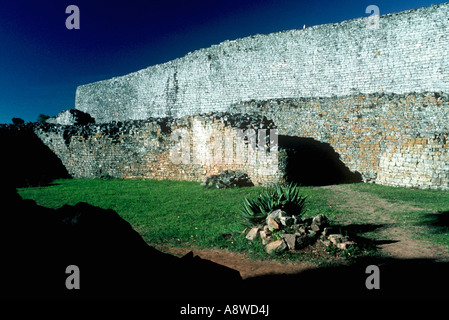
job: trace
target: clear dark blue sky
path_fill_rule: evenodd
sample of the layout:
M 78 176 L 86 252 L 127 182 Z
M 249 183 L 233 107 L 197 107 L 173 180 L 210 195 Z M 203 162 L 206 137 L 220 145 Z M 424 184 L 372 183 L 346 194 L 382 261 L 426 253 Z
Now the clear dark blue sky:
M 27 121 L 35 121 L 40 112 L 52 116 L 65 109 L 73 108 L 76 86 L 122 75 L 183 56 L 190 51 L 210 46 L 225 41 L 261 33 L 268 33 L 327 23 L 332 23 L 355 18 L 368 16 L 364 11 L 369 4 L 378 5 L 381 15 L 446 2 L 435 0 L 334 0 L 303 1 L 299 0 L 264 0 L 256 1 L 234 0 L 219 1 L 211 0 L 116 1 L 80 0 L 13 0 L 0 0 L 0 123 L 10 123 L 12 117 L 19 117 Z M 68 30 L 65 26 L 66 17 L 65 8 L 72 4 L 80 8 L 80 30 Z

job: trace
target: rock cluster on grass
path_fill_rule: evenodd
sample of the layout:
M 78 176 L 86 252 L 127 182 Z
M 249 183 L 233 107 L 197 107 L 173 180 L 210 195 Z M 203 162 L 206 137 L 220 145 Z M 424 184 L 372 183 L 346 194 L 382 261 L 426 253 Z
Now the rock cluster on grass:
M 251 180 L 247 174 L 243 172 L 230 170 L 221 171 L 218 175 L 213 175 L 208 178 L 201 184 L 207 188 L 217 188 L 222 189 L 226 188 L 239 187 L 254 186 Z
M 272 212 L 265 220 L 265 224 L 254 227 L 250 229 L 246 236 L 248 240 L 253 241 L 260 238 L 268 253 L 275 253 L 282 252 L 286 250 L 300 250 L 314 243 L 319 239 L 327 246 L 333 246 L 338 249 L 345 250 L 357 244 L 341 234 L 332 232 L 332 228 L 330 227 L 328 218 L 324 215 L 320 214 L 312 218 L 305 219 L 295 215 L 289 215 L 284 211 L 279 209 Z

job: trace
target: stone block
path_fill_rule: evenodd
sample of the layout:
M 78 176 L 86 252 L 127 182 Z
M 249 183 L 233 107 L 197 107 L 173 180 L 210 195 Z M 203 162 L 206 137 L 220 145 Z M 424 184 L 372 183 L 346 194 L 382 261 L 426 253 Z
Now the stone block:
M 320 230 L 320 226 L 319 226 L 313 222 L 310 227 L 311 230 L 315 232 L 319 232 Z
M 346 239 L 343 235 L 339 234 L 332 234 L 328 236 L 328 240 L 332 242 L 335 246 L 336 245 L 340 243 L 343 243 Z
M 289 250 L 295 250 L 296 246 L 296 235 L 294 234 L 284 234 L 280 236 L 285 240 L 285 241 L 287 245 Z
M 277 222 L 281 222 L 281 219 L 288 217 L 289 217 L 286 212 L 280 209 L 276 209 L 278 210 L 275 210 L 268 215 L 266 219 L 271 218 L 277 221 Z
M 267 217 L 266 221 L 269 229 L 271 231 L 279 230 L 280 228 L 280 223 L 278 223 L 275 219 L 268 217 Z
M 344 241 L 346 242 L 338 243 L 337 242 L 336 247 L 342 250 L 345 250 L 355 246 L 357 244 L 353 241 Z
M 271 234 L 271 232 L 269 233 L 266 232 L 262 230 L 262 231 L 259 232 L 260 237 L 262 241 L 262 244 L 265 245 L 266 245 L 272 241 Z
M 312 223 L 316 225 L 321 229 L 328 226 L 329 225 L 329 221 L 327 217 L 323 214 L 319 214 L 313 218 Z
M 273 241 L 266 245 L 266 251 L 268 254 L 277 253 L 281 252 L 286 250 L 288 246 L 287 245 L 283 239 L 281 239 L 279 240 Z
M 260 229 L 259 227 L 255 227 L 251 229 L 246 236 L 246 240 L 247 239 L 251 241 L 255 240 L 257 237 L 259 233 Z

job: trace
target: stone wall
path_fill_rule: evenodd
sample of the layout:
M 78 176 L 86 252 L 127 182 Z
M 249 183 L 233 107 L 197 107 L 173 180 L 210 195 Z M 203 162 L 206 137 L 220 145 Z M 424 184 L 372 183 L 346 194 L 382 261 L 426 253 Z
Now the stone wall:
M 280 181 L 283 177 L 278 160 L 278 154 L 275 144 L 265 143 L 264 150 L 258 140 L 259 133 L 265 133 L 270 139 L 270 129 L 274 129 L 273 123 L 259 116 L 241 117 L 237 115 L 209 114 L 177 119 L 165 118 L 152 118 L 145 120 L 113 123 L 66 126 L 55 124 L 49 124 L 36 127 L 35 133 L 61 160 L 72 177 L 80 178 L 116 177 L 121 178 L 156 179 L 203 181 L 206 177 L 227 169 L 245 171 L 255 185 L 265 185 Z
M 343 97 L 282 99 L 243 102 L 231 106 L 228 113 L 187 116 L 178 119 L 164 118 L 79 126 L 48 125 L 37 130 L 38 135 L 58 156 L 74 177 L 98 177 L 103 175 L 124 178 L 166 179 L 200 181 L 223 170 L 231 169 L 245 171 L 257 186 L 285 180 L 289 150 L 296 149 L 294 166 L 299 174 L 298 182 L 304 183 L 304 175 L 312 171 L 317 182 L 320 175 L 329 175 L 339 169 L 336 163 L 348 174 L 360 174 L 360 181 L 399 186 L 449 189 L 448 144 L 446 140 L 449 130 L 449 95 L 441 93 L 420 93 L 416 94 L 375 94 Z M 275 129 L 263 149 L 266 154 L 251 152 L 264 144 L 259 138 L 261 132 L 269 134 L 271 129 Z M 274 133 L 279 135 L 279 141 L 274 141 Z M 324 180 L 332 183 L 345 181 Z M 327 156 L 329 161 L 320 161 Z M 318 169 L 315 163 L 323 167 Z
M 449 3 L 436 6 L 381 16 L 378 29 L 367 28 L 365 18 L 351 20 L 340 23 L 315 26 L 301 30 L 294 30 L 264 35 L 257 35 L 232 41 L 226 41 L 217 45 L 190 53 L 181 58 L 120 77 L 81 86 L 76 89 L 76 108 L 92 115 L 97 122 L 122 121 L 130 119 L 145 119 L 149 117 L 179 117 L 204 113 L 228 111 L 229 105 L 243 101 L 281 98 L 345 96 L 361 94 L 382 93 L 449 92 Z
M 184 57 L 123 76 L 77 87 L 76 108 L 93 116 L 97 123 L 80 126 L 53 125 L 37 131 L 38 135 L 58 156 L 74 177 L 95 177 L 103 175 L 126 178 L 171 179 L 199 181 L 226 168 L 245 171 L 256 184 L 264 185 L 284 179 L 290 170 L 301 179 L 311 170 L 314 174 L 331 175 L 338 169 L 341 174 L 331 181 L 356 181 L 375 182 L 388 185 L 427 188 L 449 189 L 449 171 L 446 138 L 449 128 L 449 3 L 380 17 L 378 29 L 367 27 L 365 18 L 266 35 L 258 35 L 223 43 L 190 53 Z M 249 151 L 257 134 L 276 127 L 282 142 L 277 153 L 271 149 L 270 157 L 250 155 Z M 234 141 L 244 128 L 246 135 L 245 156 L 228 158 L 230 154 L 242 155 L 242 144 L 236 143 L 229 148 L 229 140 Z M 223 152 L 216 160 L 211 150 Z M 322 168 L 309 169 L 314 163 L 319 163 Z M 183 150 L 190 151 L 186 158 Z
M 280 135 L 315 138 L 315 140 L 330 144 L 340 156 L 341 160 L 351 171 L 361 173 L 363 181 L 370 181 L 386 184 L 393 173 L 384 173 L 381 179 L 377 179 L 378 174 L 386 170 L 398 172 L 402 162 L 398 158 L 393 169 L 386 162 L 392 154 L 402 150 L 404 163 L 413 157 L 401 147 L 412 139 L 443 134 L 449 132 L 449 95 L 441 93 L 420 93 L 418 94 L 377 94 L 328 98 L 306 98 L 243 102 L 233 105 L 229 110 L 245 113 L 257 113 L 273 121 L 277 127 Z M 408 178 L 403 171 L 402 180 L 396 175 L 394 185 L 410 186 L 410 179 L 417 182 L 412 186 L 421 187 L 439 186 L 441 181 L 443 188 L 449 186 L 445 178 L 448 173 L 445 163 L 449 160 L 436 152 L 440 151 L 430 145 L 426 148 L 414 149 L 415 154 L 421 152 L 423 158 L 432 159 L 433 166 L 427 162 L 425 167 L 420 163 L 408 167 Z M 432 183 L 424 183 L 416 177 L 423 174 L 424 167 L 427 175 L 433 177 Z
M 414 187 L 449 190 L 449 164 L 446 159 L 449 159 L 449 141 L 447 141 L 448 133 L 443 134 L 429 134 L 419 138 L 412 138 L 404 139 L 400 145 L 391 145 L 386 148 L 385 152 L 381 155 L 379 163 L 379 173 L 377 182 L 384 185 L 410 187 Z

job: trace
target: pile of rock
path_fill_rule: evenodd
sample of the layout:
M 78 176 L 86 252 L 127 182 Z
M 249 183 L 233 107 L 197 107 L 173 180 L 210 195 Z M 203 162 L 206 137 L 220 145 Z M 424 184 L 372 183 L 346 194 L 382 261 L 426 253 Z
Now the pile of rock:
M 345 250 L 357 244 L 341 234 L 332 232 L 332 228 L 330 227 L 328 218 L 324 215 L 320 214 L 312 218 L 304 218 L 294 215 L 289 215 L 284 211 L 279 209 L 272 212 L 265 220 L 265 224 L 254 227 L 250 229 L 246 236 L 248 240 L 253 241 L 260 237 L 263 245 L 265 245 L 267 253 L 273 253 L 282 252 L 286 250 L 300 250 L 314 243 L 319 239 L 327 246 L 333 246 L 339 249 Z
M 213 175 L 208 178 L 201 184 L 207 188 L 218 188 L 220 189 L 238 187 L 244 187 L 255 186 L 247 174 L 243 172 L 230 170 L 221 171 L 218 175 Z
M 68 109 L 70 110 L 65 110 L 59 113 L 57 116 L 46 119 L 45 122 L 53 124 L 66 125 L 70 126 L 75 125 L 85 125 L 95 123 L 95 119 L 89 114 L 77 109 Z

